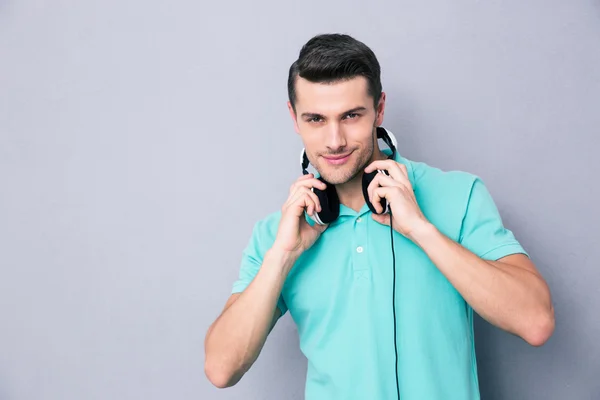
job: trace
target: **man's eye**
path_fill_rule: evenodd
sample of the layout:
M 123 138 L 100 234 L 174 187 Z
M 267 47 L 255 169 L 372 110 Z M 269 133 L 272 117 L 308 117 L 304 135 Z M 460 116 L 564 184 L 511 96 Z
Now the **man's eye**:
M 350 119 L 351 119 L 355 118 L 359 116 L 359 114 L 355 113 L 348 113 L 346 117 Z
M 308 119 L 308 122 L 320 122 L 321 120 L 321 118 L 319 117 L 312 117 Z

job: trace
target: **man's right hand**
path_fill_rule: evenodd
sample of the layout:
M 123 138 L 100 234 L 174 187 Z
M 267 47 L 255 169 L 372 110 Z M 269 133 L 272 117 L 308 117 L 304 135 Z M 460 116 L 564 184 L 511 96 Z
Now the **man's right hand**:
M 311 247 L 316 241 L 320 235 L 328 226 L 316 224 L 312 227 L 306 220 L 304 215 L 305 210 L 309 216 L 313 216 L 317 212 L 321 212 L 321 206 L 318 198 L 311 188 L 325 189 L 327 185 L 310 174 L 301 176 L 291 187 L 288 198 L 282 208 L 282 213 L 276 238 L 273 247 L 281 251 L 298 256 Z
M 322 209 L 317 197 L 310 188 L 325 189 L 325 185 L 311 174 L 301 176 L 291 187 L 289 196 L 282 208 L 282 214 L 275 241 L 271 249 L 267 251 L 256 275 L 242 293 L 232 294 L 223 312 L 210 326 L 205 339 L 205 372 L 210 381 L 218 387 L 228 387 L 236 384 L 257 359 L 269 333 L 278 318 L 281 314 L 277 305 L 286 276 L 282 271 L 288 272 L 299 255 L 313 245 L 326 226 L 316 224 L 313 228 L 306 220 L 305 211 L 311 216 Z

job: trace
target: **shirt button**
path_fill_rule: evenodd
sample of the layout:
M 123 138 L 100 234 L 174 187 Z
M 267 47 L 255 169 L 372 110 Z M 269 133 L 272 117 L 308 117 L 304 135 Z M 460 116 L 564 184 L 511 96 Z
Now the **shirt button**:
M 362 220 L 361 216 L 360 218 L 359 216 L 356 221 L 359 222 L 363 221 Z
M 356 250 L 358 253 L 362 253 L 363 251 L 363 247 L 360 246 L 356 248 Z

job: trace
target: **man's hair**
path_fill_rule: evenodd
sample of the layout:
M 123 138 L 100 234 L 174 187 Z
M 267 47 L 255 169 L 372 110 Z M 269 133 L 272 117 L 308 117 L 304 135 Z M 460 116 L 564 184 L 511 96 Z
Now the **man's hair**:
M 314 83 L 332 83 L 353 78 L 359 76 L 365 77 L 368 83 L 368 93 L 374 100 L 374 106 L 377 107 L 382 91 L 380 76 L 380 65 L 373 51 L 363 43 L 348 35 L 342 34 L 323 34 L 312 37 L 300 50 L 298 59 L 290 66 L 288 78 L 288 97 L 295 112 L 296 98 L 295 83 L 298 76 Z

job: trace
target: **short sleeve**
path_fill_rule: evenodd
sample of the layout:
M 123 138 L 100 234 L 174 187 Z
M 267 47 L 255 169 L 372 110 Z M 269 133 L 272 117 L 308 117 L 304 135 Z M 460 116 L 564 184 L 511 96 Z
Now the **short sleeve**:
M 499 212 L 491 195 L 482 180 L 476 177 L 471 188 L 461 228 L 459 243 L 469 250 L 483 259 L 494 261 L 511 254 L 521 253 L 529 256 L 515 237 L 512 231 L 508 229 L 504 226 Z
M 265 248 L 265 233 L 263 228 L 262 230 L 263 222 L 261 221 L 254 226 L 250 240 L 242 253 L 241 261 L 238 278 L 233 284 L 232 289 L 232 293 L 240 293 L 249 285 L 257 274 L 262 264 L 265 252 L 269 248 Z M 280 295 L 277 305 L 283 316 L 287 311 L 287 307 L 281 295 Z

